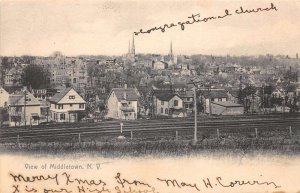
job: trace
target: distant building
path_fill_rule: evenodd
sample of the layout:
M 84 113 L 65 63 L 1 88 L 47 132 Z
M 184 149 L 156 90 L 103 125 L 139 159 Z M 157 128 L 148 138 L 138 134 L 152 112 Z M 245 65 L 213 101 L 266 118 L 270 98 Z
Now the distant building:
M 169 68 L 168 67 L 168 63 L 167 63 L 163 61 L 155 61 L 157 62 L 153 61 L 152 64 L 152 68 L 156 70 L 161 70 Z
M 0 87 L 0 107 L 6 107 L 8 105 L 9 93 L 2 87 Z
M 86 101 L 72 88 L 68 88 L 56 94 L 50 99 L 50 109 L 51 113 L 50 116 L 53 121 L 60 122 L 74 122 L 78 121 L 78 114 L 81 112 L 85 111 L 86 107 Z
M 153 116 L 158 117 L 185 117 L 186 113 L 183 105 L 184 105 L 182 98 L 177 94 L 175 94 L 165 90 L 157 90 L 153 93 L 153 97 L 152 108 Z
M 46 101 L 47 99 L 51 99 L 57 92 L 57 90 L 56 89 L 52 89 L 48 88 L 50 89 L 32 89 L 32 92 L 34 96 L 38 99 Z
M 29 91 L 25 89 L 25 90 L 10 95 L 9 98 L 8 104 L 9 108 L 9 124 L 10 126 L 31 125 L 38 125 L 39 123 L 40 111 L 40 103 Z
M 9 70 L 5 75 L 4 85 L 8 87 L 18 86 L 22 86 L 22 70 L 20 69 L 13 68 Z
M 59 85 L 64 84 L 68 86 L 72 86 L 74 88 L 79 92 L 85 91 L 84 90 L 88 83 L 87 64 L 83 59 L 79 58 L 75 58 L 73 57 L 71 58 L 59 55 L 54 58 L 42 59 L 40 60 L 42 61 L 37 61 L 36 64 L 38 62 L 43 66 L 49 70 L 50 74 L 50 83 L 53 85 Z
M 110 93 L 107 99 L 107 108 L 108 110 L 107 117 L 115 119 L 128 120 L 132 120 L 137 119 L 138 107 L 138 102 L 139 96 L 137 90 L 132 88 L 113 88 Z

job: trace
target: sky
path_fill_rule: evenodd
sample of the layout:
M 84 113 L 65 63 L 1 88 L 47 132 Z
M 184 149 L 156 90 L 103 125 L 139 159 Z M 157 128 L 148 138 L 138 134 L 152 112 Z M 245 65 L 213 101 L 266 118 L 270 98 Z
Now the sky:
M 154 31 L 148 34 L 141 34 L 135 37 L 135 43 L 136 53 L 147 53 L 168 54 L 170 46 L 172 40 L 174 54 L 195 54 L 232 55 L 285 54 L 293 56 L 300 52 L 300 0 L 262 0 L 258 1 L 252 0 L 200 0 L 186 1 L 156 0 L 152 1 L 144 0 L 139 1 L 135 0 L 130 1 L 124 0 L 115 1 L 111 0 L 102 0 L 98 1 L 88 0 L 4 0 L 0 2 L 0 56 L 16 56 L 25 55 L 48 56 L 55 51 L 60 51 L 64 54 L 72 56 L 81 55 L 121 55 L 127 53 L 129 41 L 132 39 L 133 33 L 141 29 L 146 30 L 168 24 L 186 21 L 191 15 L 200 13 L 200 19 L 206 17 L 224 15 L 225 8 L 234 15 L 221 19 L 187 25 L 183 32 L 178 26 L 168 29 L 163 33 L 159 31 Z M 270 7 L 271 2 L 278 9 L 265 12 L 242 14 L 233 14 L 241 5 L 244 9 L 265 8 Z

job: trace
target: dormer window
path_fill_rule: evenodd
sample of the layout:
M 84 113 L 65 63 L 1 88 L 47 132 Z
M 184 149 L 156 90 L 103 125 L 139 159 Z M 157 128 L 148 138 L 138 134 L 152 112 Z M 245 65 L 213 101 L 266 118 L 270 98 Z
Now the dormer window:
M 75 99 L 75 96 L 73 95 L 68 97 L 70 98 L 68 99 Z

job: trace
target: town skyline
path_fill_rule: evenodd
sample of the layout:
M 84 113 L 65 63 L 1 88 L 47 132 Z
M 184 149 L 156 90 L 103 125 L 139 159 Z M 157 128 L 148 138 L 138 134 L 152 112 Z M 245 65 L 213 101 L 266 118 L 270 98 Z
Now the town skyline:
M 249 55 L 272 54 L 294 55 L 299 52 L 300 44 L 298 40 L 300 36 L 300 28 L 296 21 L 300 16 L 300 3 L 296 1 L 288 1 L 284 2 L 276 1 L 271 2 L 265 1 L 260 2 L 238 1 L 233 2 L 219 1 L 195 1 L 170 3 L 168 0 L 157 3 L 142 2 L 128 2 L 124 3 L 113 1 L 108 2 L 102 1 L 97 3 L 92 1 L 72 3 L 65 1 L 55 4 L 44 1 L 40 2 L 36 1 L 13 2 L 9 0 L 1 3 L 1 52 L 1 56 L 19 56 L 24 55 L 47 56 L 57 50 L 69 56 L 86 55 L 103 55 L 114 56 L 126 54 L 129 40 L 134 32 L 140 29 L 148 29 L 152 27 L 179 21 L 184 21 L 192 14 L 200 13 L 204 17 L 221 14 L 227 9 L 232 12 L 242 6 L 246 8 L 268 7 L 272 2 L 277 7 L 278 11 L 266 12 L 255 14 L 251 13 L 239 16 L 235 15 L 218 21 L 211 21 L 204 23 L 198 23 L 188 27 L 183 31 L 179 29 L 167 29 L 164 33 L 157 31 L 150 34 L 141 34 L 135 37 L 136 53 L 153 53 L 168 54 L 169 43 L 173 41 L 174 52 L 177 56 L 181 54 L 188 55 L 198 54 L 209 55 Z

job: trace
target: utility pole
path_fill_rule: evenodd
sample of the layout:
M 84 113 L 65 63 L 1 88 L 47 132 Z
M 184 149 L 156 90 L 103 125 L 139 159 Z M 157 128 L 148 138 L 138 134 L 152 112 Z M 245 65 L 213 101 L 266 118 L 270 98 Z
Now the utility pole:
M 26 106 L 27 100 L 26 102 L 27 94 L 27 90 L 25 87 L 24 96 L 25 94 L 24 101 L 24 115 L 25 127 L 26 125 Z
M 197 101 L 196 92 L 196 88 L 195 84 L 193 88 L 194 94 L 194 144 L 197 144 Z
M 191 83 L 187 83 L 189 84 L 193 84 L 194 100 L 194 138 L 192 142 L 193 145 L 196 145 L 197 143 L 197 135 L 198 131 L 197 126 L 197 103 L 196 88 L 196 83 L 201 83 L 199 82 L 194 82 L 192 79 Z

